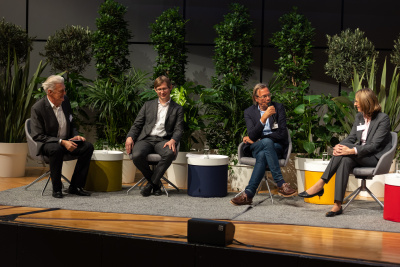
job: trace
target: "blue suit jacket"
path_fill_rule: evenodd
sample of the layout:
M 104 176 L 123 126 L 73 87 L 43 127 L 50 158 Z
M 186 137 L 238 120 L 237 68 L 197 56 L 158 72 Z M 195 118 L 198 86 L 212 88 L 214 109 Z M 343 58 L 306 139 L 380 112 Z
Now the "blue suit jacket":
M 271 102 L 271 105 L 275 106 L 276 114 L 268 118 L 269 122 L 271 126 L 275 123 L 275 119 L 278 124 L 278 129 L 271 129 L 272 133 L 270 135 L 264 136 L 262 135 L 264 126 L 260 121 L 261 116 L 257 105 L 253 105 L 248 108 L 244 111 L 244 118 L 246 123 L 247 129 L 247 133 L 249 137 L 252 141 L 257 141 L 263 138 L 270 138 L 275 142 L 281 144 L 284 150 L 284 158 L 286 157 L 288 150 L 288 141 L 286 121 L 286 115 L 285 110 L 283 104 L 275 102 Z M 245 144 L 244 151 L 247 156 L 252 156 L 249 148 L 250 144 Z

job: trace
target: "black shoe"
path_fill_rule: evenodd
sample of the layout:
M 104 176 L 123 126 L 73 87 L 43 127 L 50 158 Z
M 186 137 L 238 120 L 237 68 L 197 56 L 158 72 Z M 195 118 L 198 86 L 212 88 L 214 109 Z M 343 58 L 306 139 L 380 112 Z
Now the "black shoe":
M 324 193 L 324 189 L 323 187 L 320 191 L 314 194 L 310 195 L 305 191 L 302 192 L 297 195 L 304 198 L 311 198 L 318 195 L 320 198 Z
M 72 187 L 70 186 L 67 192 L 70 194 L 74 194 L 80 196 L 89 196 L 92 194 L 86 191 L 82 189 L 84 188 L 75 187 Z
M 326 213 L 326 217 L 333 217 L 337 215 L 339 215 L 343 213 L 343 211 L 342 207 L 337 211 L 336 212 L 330 211 Z
M 140 191 L 140 194 L 145 197 L 150 196 L 153 188 L 153 184 L 149 182 L 148 182 L 144 188 Z
M 55 198 L 63 198 L 64 196 L 61 191 L 53 191 L 52 196 Z
M 161 186 L 153 186 L 153 194 L 156 196 L 161 196 L 162 194 Z

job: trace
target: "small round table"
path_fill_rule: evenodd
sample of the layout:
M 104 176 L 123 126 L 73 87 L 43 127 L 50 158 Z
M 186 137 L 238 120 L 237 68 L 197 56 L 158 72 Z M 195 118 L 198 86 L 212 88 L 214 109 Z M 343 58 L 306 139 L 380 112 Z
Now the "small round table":
M 123 152 L 119 151 L 112 151 L 94 150 L 91 160 L 85 188 L 86 190 L 91 191 L 105 192 L 118 191 L 122 189 L 122 174 Z
M 225 197 L 227 193 L 228 166 L 229 160 L 228 156 L 222 155 L 206 155 L 187 153 L 188 163 L 188 195 L 195 197 Z

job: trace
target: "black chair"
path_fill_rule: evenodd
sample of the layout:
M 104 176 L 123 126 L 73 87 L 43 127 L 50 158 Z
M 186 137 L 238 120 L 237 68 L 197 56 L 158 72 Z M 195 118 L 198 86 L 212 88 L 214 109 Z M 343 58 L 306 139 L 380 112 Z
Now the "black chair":
M 44 162 L 44 163 L 49 164 L 49 158 L 46 156 L 41 155 L 37 156 L 36 154 L 37 152 L 37 143 L 32 139 L 31 132 L 31 127 L 30 123 L 31 123 L 30 119 L 27 119 L 25 123 L 25 130 L 28 147 L 29 155 L 32 159 Z M 45 190 L 51 178 L 51 174 L 49 169 L 48 171 L 43 174 L 25 187 L 25 191 L 26 190 L 31 186 L 47 176 L 48 176 L 47 182 L 46 183 L 42 191 L 41 195 L 43 196 Z M 77 159 L 77 157 L 70 155 L 65 155 L 63 159 L 63 161 L 69 161 Z M 62 174 L 62 178 L 70 184 L 70 181 L 63 175 Z
M 244 146 L 245 144 L 243 142 L 239 144 L 238 149 L 238 160 L 240 164 L 249 165 L 254 166 L 256 162 L 256 159 L 252 157 L 246 157 L 244 153 Z M 290 156 L 292 149 L 292 143 L 289 130 L 287 128 L 288 136 L 288 143 L 289 143 L 287 155 L 285 159 L 279 159 L 279 163 L 280 167 L 284 167 L 288 164 Z M 263 179 L 266 183 L 271 199 L 273 205 L 273 199 L 270 188 L 268 182 L 268 178 L 266 174 Z M 270 171 L 267 165 L 266 168 L 266 172 Z M 258 189 L 257 192 L 258 194 Z
M 392 141 L 392 148 L 384 154 L 381 157 L 378 162 L 376 167 L 358 167 L 354 168 L 352 172 L 357 179 L 362 179 L 361 186 L 354 191 L 344 199 L 344 203 L 349 200 L 345 206 L 344 206 L 343 210 L 345 210 L 361 191 L 366 191 L 383 209 L 384 207 L 382 202 L 378 200 L 376 196 L 367 188 L 366 184 L 366 180 L 371 180 L 375 175 L 384 174 L 388 173 L 393 159 L 395 155 L 397 146 L 397 133 L 391 131 Z
M 147 155 L 147 161 L 150 166 L 150 167 L 153 171 L 155 167 L 161 159 L 161 155 L 154 153 Z M 128 195 L 130 191 L 136 187 L 140 187 L 146 182 L 146 178 L 142 177 L 138 182 L 129 189 L 128 189 L 127 193 Z M 163 180 L 172 186 L 179 192 L 179 188 L 164 176 L 160 179 Z M 176 160 L 178 153 L 180 145 L 180 143 L 178 143 L 176 147 L 176 153 L 174 158 L 173 161 Z M 169 195 L 167 190 L 164 186 L 162 182 L 160 182 L 160 184 L 162 188 L 168 197 Z M 132 160 L 132 154 L 133 153 L 129 154 L 130 159 Z

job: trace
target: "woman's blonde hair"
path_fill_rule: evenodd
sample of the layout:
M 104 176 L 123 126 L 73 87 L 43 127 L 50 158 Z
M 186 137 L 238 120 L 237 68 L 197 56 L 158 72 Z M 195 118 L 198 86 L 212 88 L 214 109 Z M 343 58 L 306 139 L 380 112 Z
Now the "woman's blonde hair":
M 362 112 L 367 116 L 371 118 L 379 112 L 381 111 L 381 107 L 377 97 L 373 90 L 369 88 L 363 88 L 356 92 L 356 93 L 355 97 L 360 107 Z

